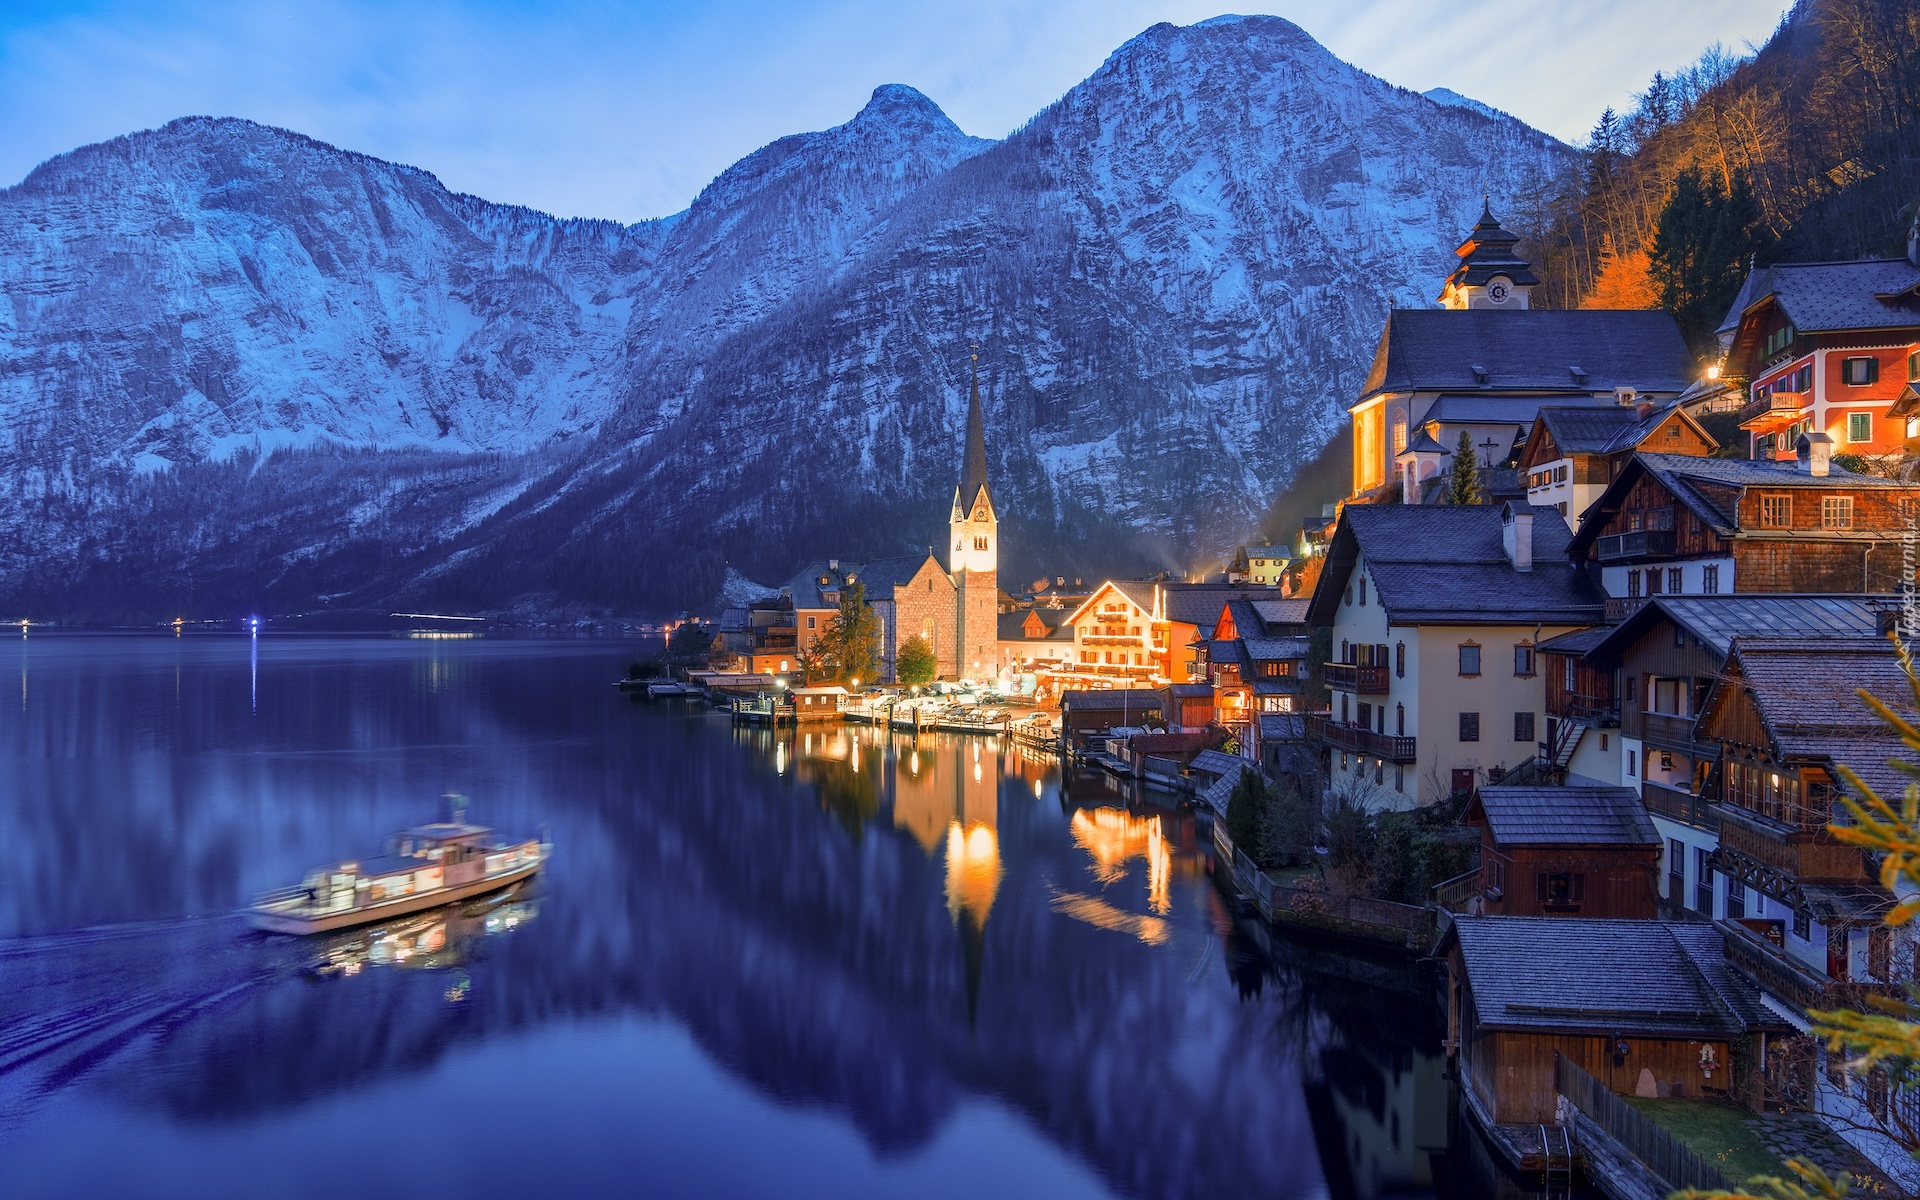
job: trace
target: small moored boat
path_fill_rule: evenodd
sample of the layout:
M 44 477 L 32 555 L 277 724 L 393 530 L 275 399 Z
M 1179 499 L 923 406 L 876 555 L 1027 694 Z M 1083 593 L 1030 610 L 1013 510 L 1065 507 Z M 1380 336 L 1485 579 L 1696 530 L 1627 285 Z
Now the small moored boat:
M 320 867 L 310 872 L 300 886 L 262 893 L 245 913 L 253 926 L 266 931 L 303 935 L 332 931 L 444 905 L 499 890 L 537 873 L 552 851 L 551 843 L 536 838 L 513 843 L 495 839 L 493 829 L 464 822 L 464 813 L 457 807 L 452 820 L 405 830 L 391 837 L 387 854 Z

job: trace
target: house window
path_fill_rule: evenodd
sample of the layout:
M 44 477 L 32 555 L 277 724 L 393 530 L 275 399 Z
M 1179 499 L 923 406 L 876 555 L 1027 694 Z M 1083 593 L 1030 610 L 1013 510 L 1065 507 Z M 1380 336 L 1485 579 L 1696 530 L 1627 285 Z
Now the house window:
M 1350 697 L 1348 693 L 1341 693 L 1341 722 L 1344 724 L 1350 724 L 1349 711 L 1349 705 Z
M 1649 568 L 1646 572 L 1646 592 L 1649 597 L 1661 594 L 1662 588 L 1662 571 L 1658 568 Z
M 1878 381 L 1878 366 L 1877 359 L 1872 357 L 1852 357 L 1842 361 L 1842 377 L 1844 382 L 1851 386 L 1866 386 Z
M 1462 643 L 1458 648 L 1458 674 L 1464 677 L 1478 676 L 1480 672 L 1480 648 L 1476 643 Z
M 1907 377 L 1909 382 L 1920 382 L 1920 351 L 1916 351 L 1909 354 L 1907 358 Z
M 1627 574 L 1628 598 L 1639 598 L 1641 594 L 1641 576 L 1638 570 L 1629 570 Z
M 1609 747 L 1609 735 L 1603 732 L 1599 735 L 1600 739 L 1600 744 L 1599 748 L 1603 752 L 1607 751 Z
M 1464 712 L 1459 714 L 1459 741 L 1464 742 L 1477 742 L 1479 738 L 1479 714 L 1475 712 Z
M 1702 567 L 1702 594 L 1719 594 L 1719 566 L 1715 564 L 1709 564 Z
M 814 631 L 817 627 L 817 617 L 812 615 L 807 617 L 807 628 Z
M 1536 900 L 1549 908 L 1571 908 L 1583 901 L 1584 883 L 1584 874 L 1576 872 L 1541 872 L 1536 877 Z
M 1353 603 L 1353 585 L 1350 581 L 1346 587 L 1344 594 L 1344 605 L 1350 607 Z
M 1632 750 L 1627 750 L 1627 775 L 1631 777 L 1636 775 L 1637 765 L 1636 752 Z
M 1710 917 L 1713 909 L 1713 872 L 1710 866 L 1711 850 L 1701 847 L 1695 847 L 1695 910 Z
M 1535 674 L 1534 663 L 1534 648 L 1529 644 L 1516 644 L 1514 648 L 1514 674 L 1518 677 L 1529 677 Z
M 1576 690 L 1576 666 L 1573 657 L 1563 658 L 1563 690 L 1573 694 Z
M 1850 443 L 1864 443 L 1873 441 L 1872 422 L 1872 413 L 1857 412 L 1848 414 L 1847 438 Z
M 988 539 L 985 537 L 976 537 L 974 540 L 974 549 L 977 551 L 984 551 L 988 549 Z
M 1778 528 L 1790 528 L 1792 521 L 1792 509 L 1791 496 L 1784 494 L 1763 494 L 1760 498 L 1760 523 L 1763 527 Z
M 1405 712 L 1403 703 L 1396 703 L 1396 736 L 1405 736 Z
M 1405 415 L 1400 415 L 1395 418 L 1393 429 L 1393 451 L 1396 456 L 1406 450 L 1408 438 L 1408 427 Z
M 1810 914 L 1805 910 L 1794 911 L 1792 926 L 1794 935 L 1803 941 L 1810 940 Z
M 1406 657 L 1404 641 L 1395 644 L 1395 672 L 1397 677 L 1404 677 L 1405 673 Z
M 1535 743 L 1535 712 L 1515 712 L 1514 717 L 1514 741 L 1524 743 Z
M 1823 529 L 1843 530 L 1853 528 L 1853 498 L 1849 496 L 1823 497 L 1821 504 L 1821 525 Z
M 1685 861 L 1685 845 L 1677 839 L 1667 839 L 1666 865 L 1668 877 L 1666 897 L 1673 904 L 1683 903 Z
M 1357 725 L 1370 731 L 1373 727 L 1373 706 L 1368 702 L 1357 702 Z
M 1730 920 L 1744 919 L 1746 915 L 1746 891 L 1744 883 L 1736 879 L 1729 878 L 1726 891 L 1726 917 Z
M 1363 607 L 1367 605 L 1367 580 L 1364 575 L 1360 578 L 1358 589 L 1359 601 L 1359 605 Z
M 1397 764 L 1395 771 L 1395 792 L 1404 793 L 1404 773 L 1405 769 L 1404 764 Z

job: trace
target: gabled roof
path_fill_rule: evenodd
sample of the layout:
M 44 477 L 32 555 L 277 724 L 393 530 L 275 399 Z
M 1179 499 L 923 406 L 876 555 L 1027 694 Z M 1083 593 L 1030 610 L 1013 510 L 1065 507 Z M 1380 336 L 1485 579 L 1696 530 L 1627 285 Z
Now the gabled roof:
M 836 590 L 842 586 L 848 575 L 859 576 L 864 570 L 863 564 L 839 559 L 837 567 L 830 567 L 827 561 L 811 562 L 781 589 L 790 593 L 793 606 L 797 609 L 821 609 L 837 607 L 837 603 L 828 601 L 822 594 L 823 589 Z M 829 582 L 823 585 L 819 582 L 823 575 Z
M 1791 1026 L 1764 1006 L 1756 985 L 1727 966 L 1720 929 L 1704 923 L 1565 917 L 1458 917 L 1443 944 L 1459 943 L 1477 1022 L 1482 1029 L 1569 1033 L 1729 1037 L 1757 1029 L 1788 1031 Z
M 1196 626 L 1204 636 L 1212 630 L 1228 602 L 1242 602 L 1258 597 L 1275 595 L 1275 590 L 1267 585 L 1169 582 L 1159 585 L 1164 617 L 1169 620 Z
M 1855 694 L 1861 688 L 1911 721 L 1920 721 L 1912 691 L 1889 641 L 1872 636 L 1779 639 L 1738 637 L 1733 642 L 1726 667 L 1706 698 L 1697 727 L 1707 737 L 1720 727 L 1726 705 L 1742 687 L 1750 694 L 1777 759 L 1831 760 L 1852 769 L 1885 797 L 1901 796 L 1910 777 L 1886 765 L 1889 759 L 1911 757 L 1902 743 Z
M 1364 554 L 1377 599 L 1393 624 L 1506 624 L 1587 625 L 1601 622 L 1605 598 L 1583 570 L 1575 568 L 1566 555 L 1568 530 L 1557 518 L 1531 520 L 1532 570 L 1515 571 L 1503 548 L 1502 523 L 1506 509 L 1525 506 L 1348 505 L 1343 507 L 1309 611 L 1310 624 L 1332 626 L 1357 559 Z
M 1131 580 L 1106 580 L 1097 586 L 1068 613 L 1067 621 L 1076 626 L 1101 598 L 1104 593 L 1111 590 L 1149 614 L 1154 612 L 1155 589 L 1159 586 L 1153 581 Z
M 1672 316 L 1662 311 L 1532 309 L 1524 311 L 1395 309 L 1389 315 L 1358 402 L 1387 391 L 1519 391 L 1564 394 L 1576 388 L 1594 393 L 1629 386 L 1637 391 L 1679 393 L 1694 376 L 1694 362 Z M 1476 374 L 1475 367 L 1485 368 L 1485 382 Z
M 1615 846 L 1660 848 L 1663 839 L 1646 811 L 1638 793 L 1633 788 L 1597 786 L 1545 787 L 1489 784 L 1479 789 L 1467 815 L 1468 823 L 1478 823 L 1476 816 L 1484 820 L 1496 844 L 1504 846 L 1531 845 Z
M 1130 709 L 1138 713 L 1157 712 L 1161 711 L 1160 693 L 1147 688 L 1114 688 L 1110 691 L 1070 689 L 1060 693 L 1060 708 L 1071 707 L 1087 711 Z
M 1309 601 L 1306 597 L 1279 599 L 1260 599 L 1249 602 L 1263 623 L 1270 627 L 1276 625 L 1305 625 Z
M 1652 474 L 1680 503 L 1718 533 L 1727 536 L 1738 532 L 1737 511 L 1724 507 L 1723 492 L 1716 496 L 1715 489 L 1782 488 L 1817 490 L 1901 489 L 1914 486 L 1894 479 L 1856 474 L 1834 465 L 1827 476 L 1816 476 L 1800 470 L 1797 462 L 1715 458 L 1636 451 L 1584 514 L 1566 550 L 1581 559 L 1642 474 Z
M 1920 287 L 1920 270 L 1903 259 L 1889 259 L 1810 263 L 1786 263 L 1752 270 L 1717 333 L 1737 329 L 1744 315 L 1771 299 L 1800 333 L 1911 327 L 1920 327 L 1920 308 L 1916 307 L 1915 289 Z
M 1675 413 L 1711 444 L 1715 442 L 1693 418 L 1672 404 L 1657 407 L 1646 417 L 1639 416 L 1636 406 L 1614 405 L 1581 408 L 1573 407 L 1543 408 L 1538 415 L 1563 456 L 1579 453 L 1608 454 L 1634 448 Z
M 1599 629 L 1586 650 L 1600 658 L 1620 654 L 1665 620 L 1673 622 L 1724 657 L 1735 638 L 1799 639 L 1809 645 L 1837 638 L 1876 637 L 1879 611 L 1894 600 L 1887 596 L 1808 595 L 1784 593 L 1741 593 L 1718 595 L 1665 595 L 1653 597 L 1613 628 Z M 1542 650 L 1562 648 L 1543 643 Z
M 1278 638 L 1248 637 L 1240 640 L 1247 657 L 1256 662 L 1260 661 L 1304 658 L 1309 652 L 1309 639 L 1305 637 Z
M 892 600 L 896 588 L 913 580 L 930 561 L 936 570 L 944 572 L 938 561 L 929 552 L 917 555 L 901 556 L 874 560 L 866 564 L 857 574 L 856 582 L 865 584 L 867 601 Z

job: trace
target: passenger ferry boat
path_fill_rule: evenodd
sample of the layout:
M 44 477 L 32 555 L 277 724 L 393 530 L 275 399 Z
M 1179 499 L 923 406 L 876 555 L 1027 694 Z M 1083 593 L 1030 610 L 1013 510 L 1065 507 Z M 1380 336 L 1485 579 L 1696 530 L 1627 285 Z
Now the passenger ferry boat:
M 311 871 L 301 885 L 263 893 L 246 912 L 255 929 L 305 936 L 356 926 L 448 904 L 502 889 L 537 873 L 552 851 L 551 843 L 537 838 L 515 843 L 494 840 L 492 829 L 467 823 L 457 802 L 452 820 L 404 830 L 390 838 L 389 854 L 321 867 Z

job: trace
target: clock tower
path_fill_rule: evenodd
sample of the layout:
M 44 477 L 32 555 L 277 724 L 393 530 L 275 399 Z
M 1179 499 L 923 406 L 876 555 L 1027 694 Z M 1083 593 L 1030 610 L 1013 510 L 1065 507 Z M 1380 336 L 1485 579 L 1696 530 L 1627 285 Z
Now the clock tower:
M 955 590 L 957 670 L 962 679 L 988 679 L 997 671 L 998 603 L 997 570 L 997 521 L 987 477 L 987 459 L 975 353 L 972 357 L 972 377 L 961 480 L 955 491 L 951 510 L 948 566 Z
M 1483 213 L 1457 252 L 1460 262 L 1448 277 L 1439 299 L 1444 308 L 1519 311 L 1529 309 L 1530 288 L 1539 282 L 1526 261 L 1517 257 L 1514 248 L 1520 237 L 1504 229 L 1491 213 L 1489 204 L 1483 204 Z

